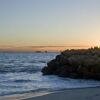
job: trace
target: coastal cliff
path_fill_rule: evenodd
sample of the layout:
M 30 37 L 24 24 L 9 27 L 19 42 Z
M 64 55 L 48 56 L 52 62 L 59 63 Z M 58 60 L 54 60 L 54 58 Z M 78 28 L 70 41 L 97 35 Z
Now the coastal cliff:
M 85 79 L 93 79 L 100 80 L 100 48 L 94 47 L 96 48 L 82 49 L 73 50 L 75 49 L 67 50 L 64 51 L 60 53 L 62 54 L 56 56 L 56 58 L 47 63 L 47 66 L 42 69 L 43 76 L 44 75 L 57 75 L 61 77 L 68 77 L 72 78 Z

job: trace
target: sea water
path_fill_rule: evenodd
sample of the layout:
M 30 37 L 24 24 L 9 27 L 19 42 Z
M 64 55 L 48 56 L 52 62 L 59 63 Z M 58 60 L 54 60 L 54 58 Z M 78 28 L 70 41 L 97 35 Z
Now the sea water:
M 42 75 L 41 70 L 43 67 L 47 65 L 47 61 L 48 62 L 56 57 L 59 53 L 55 52 L 42 53 L 28 52 L 7 52 L 1 52 L 0 55 L 0 95 L 9 95 L 19 93 L 32 92 L 30 91 L 35 92 L 58 91 L 63 89 L 72 88 L 92 87 L 100 86 L 100 82 L 99 81 L 91 80 L 84 80 L 76 79 L 64 78 L 58 77 L 54 75 L 50 75 L 44 76 Z

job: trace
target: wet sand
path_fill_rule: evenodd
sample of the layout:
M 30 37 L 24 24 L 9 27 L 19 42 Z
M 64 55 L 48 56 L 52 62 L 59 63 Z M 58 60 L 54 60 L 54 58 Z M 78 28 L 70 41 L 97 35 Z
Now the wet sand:
M 100 100 L 100 87 L 96 87 L 94 88 L 84 88 L 72 89 L 68 89 L 63 91 L 59 91 L 54 93 L 39 93 L 41 94 L 29 93 L 20 94 L 9 96 L 2 96 L 1 95 L 0 100 Z

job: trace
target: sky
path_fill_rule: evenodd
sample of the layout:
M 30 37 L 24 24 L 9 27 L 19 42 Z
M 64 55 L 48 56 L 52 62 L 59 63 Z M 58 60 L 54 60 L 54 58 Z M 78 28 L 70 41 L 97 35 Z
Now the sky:
M 6 48 L 13 47 L 11 48 L 18 47 L 24 47 L 24 48 L 28 47 L 35 46 L 34 48 L 37 48 L 37 46 L 41 47 L 42 46 L 46 48 L 53 46 L 57 46 L 62 48 L 62 46 L 78 47 L 99 46 L 100 44 L 100 0 L 0 0 L 0 48 Z

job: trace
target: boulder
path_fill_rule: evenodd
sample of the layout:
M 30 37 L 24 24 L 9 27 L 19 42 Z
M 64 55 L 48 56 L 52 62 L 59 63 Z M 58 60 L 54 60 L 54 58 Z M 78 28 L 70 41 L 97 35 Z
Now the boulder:
M 80 49 L 76 50 L 72 49 L 73 50 L 66 50 L 61 53 L 61 54 L 56 56 L 56 58 L 47 63 L 47 66 L 42 69 L 43 76 L 44 75 L 57 75 L 61 77 L 79 78 L 80 79 L 93 79 L 100 80 L 100 48 L 91 48 L 87 49 L 82 49 L 78 50 Z

